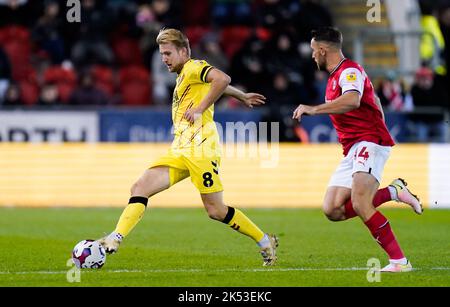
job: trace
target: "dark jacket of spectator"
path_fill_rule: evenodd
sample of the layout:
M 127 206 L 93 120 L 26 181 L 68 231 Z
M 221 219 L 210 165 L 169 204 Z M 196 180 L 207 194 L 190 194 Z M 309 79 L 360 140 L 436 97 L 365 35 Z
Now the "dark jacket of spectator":
M 414 107 L 436 107 L 447 108 L 447 93 L 436 78 L 431 69 L 423 67 L 416 72 L 415 81 L 411 89 L 411 93 L 413 101 Z M 441 112 L 440 114 L 415 114 L 411 116 L 411 120 L 418 121 L 429 123 L 433 123 L 444 120 Z
M 93 106 L 102 105 L 106 105 L 108 102 L 107 96 L 101 90 L 97 89 L 94 85 L 93 79 L 91 75 L 87 73 L 81 75 L 80 81 L 80 85 L 72 94 L 69 100 L 69 105 L 95 105 Z

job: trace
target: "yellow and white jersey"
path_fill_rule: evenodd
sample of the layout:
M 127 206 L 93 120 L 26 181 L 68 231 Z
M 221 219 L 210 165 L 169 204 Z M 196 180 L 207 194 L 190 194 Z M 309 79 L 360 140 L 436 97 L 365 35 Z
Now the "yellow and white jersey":
M 198 107 L 210 89 L 210 85 L 206 80 L 207 74 L 213 67 L 203 60 L 197 60 L 191 59 L 185 63 L 181 71 L 177 76 L 176 85 L 173 95 L 172 108 L 172 116 L 174 131 L 174 140 L 172 146 L 172 151 L 186 156 L 201 155 L 215 156 L 220 155 L 219 138 L 216 126 L 213 119 L 214 111 L 214 104 L 203 112 L 201 120 L 197 119 L 193 124 L 183 118 L 184 113 L 189 109 Z

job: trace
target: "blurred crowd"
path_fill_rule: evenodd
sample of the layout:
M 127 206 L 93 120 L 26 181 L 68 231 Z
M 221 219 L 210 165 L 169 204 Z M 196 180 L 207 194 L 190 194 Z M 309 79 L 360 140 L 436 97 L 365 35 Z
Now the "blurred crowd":
M 281 122 L 282 140 L 298 140 L 292 121 L 288 120 L 294 106 L 303 103 L 311 104 L 323 102 L 327 74 L 318 70 L 311 59 L 310 30 L 322 26 L 333 25 L 333 18 L 326 6 L 314 0 L 81 0 L 81 22 L 67 22 L 67 13 L 70 9 L 65 0 L 0 0 L 0 108 L 58 108 L 70 106 L 133 106 L 170 105 L 176 75 L 169 73 L 161 61 L 155 38 L 162 27 L 174 27 L 184 31 L 190 40 L 193 58 L 206 59 L 214 66 L 228 73 L 232 78 L 232 83 L 244 90 L 263 93 L 267 98 L 268 117 L 264 120 Z M 431 97 L 446 97 L 448 88 L 426 62 L 417 73 L 414 85 L 406 87 L 393 71 L 375 83 L 385 108 L 395 111 L 408 111 L 419 105 L 428 105 L 444 99 L 427 99 Z M 450 9 L 439 9 L 443 36 L 448 40 L 450 21 Z M 218 108 L 234 108 L 240 106 L 234 99 L 223 99 Z M 436 7 L 431 5 L 431 12 L 435 12 Z
M 0 102 L 4 106 L 116 105 L 169 105 L 175 78 L 161 62 L 155 38 L 162 27 L 175 27 L 185 32 L 190 40 L 194 58 L 203 58 L 232 76 L 233 83 L 247 90 L 263 92 L 268 98 L 281 97 L 280 104 L 319 101 L 321 85 L 316 84 L 315 68 L 310 58 L 309 37 L 310 30 L 315 27 L 332 24 L 331 14 L 324 7 L 312 0 L 297 1 L 291 0 L 262 0 L 258 1 L 242 0 L 229 1 L 217 0 L 188 0 L 182 1 L 160 0 L 108 0 L 81 0 L 81 22 L 68 23 L 66 16 L 69 9 L 65 1 L 51 0 L 40 1 L 14 0 L 0 0 Z M 227 101 L 223 107 L 233 107 L 237 102 Z
M 447 73 L 450 62 L 450 48 L 445 46 L 450 46 L 450 0 L 437 1 L 433 0 L 420 0 L 421 22 L 422 31 L 428 35 L 422 36 L 420 48 L 421 66 L 414 74 L 412 83 L 408 83 L 393 70 L 386 71 L 385 75 L 375 79 L 374 83 L 384 109 L 391 112 L 410 112 L 409 118 L 413 124 L 410 130 L 414 131 L 414 141 L 423 142 L 441 142 L 450 141 L 450 125 L 449 121 L 450 105 L 450 74 Z

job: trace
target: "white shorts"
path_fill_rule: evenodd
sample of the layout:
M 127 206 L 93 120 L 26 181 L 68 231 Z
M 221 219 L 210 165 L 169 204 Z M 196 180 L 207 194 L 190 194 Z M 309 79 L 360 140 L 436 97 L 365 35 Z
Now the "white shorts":
M 381 146 L 371 142 L 361 141 L 353 145 L 346 156 L 343 159 L 330 179 L 328 186 L 338 186 L 350 188 L 352 187 L 353 174 L 357 172 L 365 172 L 374 176 L 380 184 L 381 180 L 382 174 L 386 162 L 389 157 L 391 150 L 391 146 Z

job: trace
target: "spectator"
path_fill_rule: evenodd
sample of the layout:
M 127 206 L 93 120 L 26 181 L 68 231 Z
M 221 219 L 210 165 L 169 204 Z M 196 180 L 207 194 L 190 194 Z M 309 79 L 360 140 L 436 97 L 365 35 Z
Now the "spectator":
M 137 26 L 141 29 L 142 33 L 139 43 L 139 46 L 142 51 L 144 63 L 149 63 L 153 65 L 153 55 L 156 50 L 159 53 L 158 47 L 156 43 L 156 38 L 162 26 L 159 22 L 157 22 L 155 14 L 151 6 L 147 4 L 144 4 L 139 7 L 135 18 Z M 149 70 L 154 70 L 152 65 Z
M 432 70 L 426 67 L 422 67 L 416 72 L 415 81 L 412 87 L 411 92 L 412 97 L 415 108 L 420 108 L 425 112 L 424 108 L 434 108 L 434 110 L 429 110 L 434 113 L 423 113 L 411 114 L 410 118 L 415 124 L 417 135 L 417 141 L 422 142 L 428 142 L 432 141 L 441 142 L 446 142 L 448 139 L 448 123 L 444 123 L 442 113 L 447 101 L 446 92 L 435 81 L 435 77 Z
M 19 85 L 16 83 L 11 83 L 6 90 L 5 95 L 5 97 L 3 103 L 4 106 L 24 106 L 24 102 L 21 98 L 21 91 Z
M 387 108 L 391 111 L 402 111 L 406 108 L 405 101 L 406 95 L 403 84 L 399 81 L 395 72 L 391 70 L 387 72 L 386 77 L 380 81 L 377 91 L 378 96 L 382 105 Z
M 290 82 L 295 83 L 302 95 L 301 99 L 304 103 L 309 102 L 316 96 L 316 92 L 314 88 L 314 70 L 313 62 L 310 58 L 310 51 L 309 53 L 306 59 L 305 54 L 299 52 L 298 44 L 294 37 L 288 32 L 282 31 L 278 33 L 275 33 L 264 49 L 264 61 L 266 69 L 269 73 L 275 74 L 280 70 L 286 72 Z
M 61 26 L 61 21 L 59 17 L 60 7 L 57 0 L 45 1 L 45 7 L 44 14 L 38 21 L 32 32 L 32 39 L 46 51 L 50 56 L 53 64 L 60 64 L 65 58 L 64 41 L 60 32 Z
M 441 29 L 444 39 L 446 48 L 444 50 L 444 57 L 446 64 L 447 69 L 450 67 L 450 3 L 448 2 L 441 7 L 440 8 L 440 15 L 439 17 Z M 443 81 L 446 84 L 450 84 L 450 74 L 448 71 Z M 450 99 L 450 89 L 447 87 L 444 88 L 447 90 L 447 95 L 449 99 Z M 447 108 L 450 112 L 450 100 L 447 100 Z
M 209 64 L 225 72 L 228 72 L 229 62 L 226 56 L 220 46 L 219 42 L 219 38 L 216 32 L 209 32 L 203 37 L 197 47 L 193 51 L 194 58 L 203 59 L 207 60 Z
M 80 75 L 79 84 L 78 88 L 73 91 L 69 100 L 69 105 L 92 105 L 97 106 L 104 105 L 108 104 L 108 100 L 106 94 L 95 87 L 93 77 L 90 72 L 85 72 Z
M 440 28 L 438 20 L 435 16 L 436 15 L 435 4 L 428 3 L 427 1 L 419 1 L 422 15 L 421 20 L 421 24 L 422 30 L 425 34 L 422 36 L 420 46 L 420 53 L 422 62 L 426 65 L 431 67 L 438 75 L 446 75 L 446 69 L 442 51 L 445 49 L 445 43 L 443 35 Z
M 29 27 L 33 25 L 38 17 L 38 16 L 41 11 L 42 1 L 22 0 L 0 0 L 0 27 L 14 25 L 19 25 Z
M 165 27 L 180 28 L 181 26 L 179 15 L 180 8 L 176 4 L 181 5 L 177 2 L 173 2 L 166 0 L 153 0 L 150 4 L 144 3 L 138 7 L 135 18 L 136 24 L 143 33 L 140 38 L 139 45 L 144 58 L 144 63 L 150 63 L 152 66 L 154 52 L 159 50 L 156 42 L 156 38 L 160 30 Z M 151 65 L 150 70 L 154 70 Z
M 294 19 L 296 22 L 295 27 L 299 36 L 300 41 L 310 41 L 310 36 L 311 30 L 320 28 L 326 26 L 333 26 L 333 19 L 330 11 L 317 0 L 300 0 L 300 9 Z
M 7 55 L 4 51 L 2 47 L 0 45 L 0 105 L 2 101 L 3 101 L 5 93 L 9 85 L 9 83 L 11 79 L 11 67 L 9 59 Z
M 317 70 L 314 75 L 315 76 L 315 80 L 314 87 L 317 94 L 314 100 L 312 101 L 315 103 L 323 103 L 326 94 L 326 90 L 328 75 L 326 72 Z
M 281 70 L 274 74 L 271 86 L 269 86 L 266 92 L 267 104 L 270 110 L 269 117 L 264 121 L 273 122 L 278 122 L 280 125 L 280 141 L 298 141 L 294 131 L 295 123 L 292 119 L 292 112 L 293 108 L 300 103 L 300 90 L 297 84 L 290 82 L 289 78 L 285 71 Z
M 178 1 L 160 0 L 153 0 L 151 3 L 151 7 L 155 15 L 156 20 L 162 27 L 173 28 L 182 28 L 180 13 L 180 4 Z
M 78 69 L 95 64 L 109 65 L 113 64 L 114 56 L 112 51 L 106 40 L 111 26 L 109 17 L 106 12 L 102 12 L 98 7 L 96 0 L 82 0 L 81 5 L 81 21 L 78 26 L 78 29 L 71 29 L 79 34 L 76 42 L 71 51 L 71 56 L 74 63 Z
M 257 92 L 262 92 L 264 93 L 267 87 L 269 80 L 267 80 L 267 73 L 265 69 L 264 61 L 262 53 L 263 49 L 263 44 L 256 36 L 252 36 L 247 40 L 242 49 L 239 50 L 234 56 L 231 63 L 231 75 L 235 76 L 233 81 L 242 86 L 248 91 Z
M 176 80 L 176 75 L 168 71 L 167 67 L 161 60 L 161 56 L 158 49 L 153 53 L 152 62 L 152 69 L 151 71 L 153 83 L 153 102 L 158 105 L 166 105 L 170 104 L 171 100 L 171 95 L 175 86 Z
M 300 10 L 300 4 L 298 1 L 290 0 L 264 0 L 258 7 L 258 13 L 257 11 L 258 20 L 258 24 L 264 27 L 269 28 L 273 30 L 277 30 L 286 29 L 294 25 L 294 19 Z
M 216 25 L 220 26 L 237 25 L 253 25 L 254 21 L 252 15 L 251 0 L 237 0 L 233 1 L 223 0 L 214 0 L 211 2 L 211 6 L 212 22 Z
M 271 108 L 277 108 L 281 106 L 295 106 L 300 103 L 300 99 L 299 94 L 300 90 L 296 84 L 291 82 L 287 74 L 284 70 L 280 70 L 273 75 L 272 80 L 272 84 L 266 92 L 266 96 L 268 104 Z
M 59 96 L 59 92 L 57 84 L 49 82 L 50 83 L 46 83 L 42 86 L 40 95 L 39 99 L 37 103 L 39 106 L 52 107 L 57 107 L 61 105 L 61 101 Z

